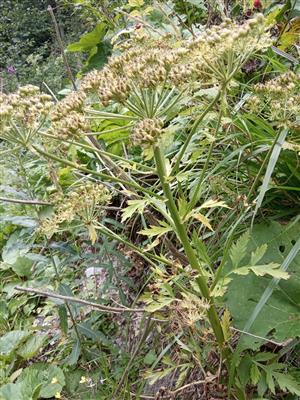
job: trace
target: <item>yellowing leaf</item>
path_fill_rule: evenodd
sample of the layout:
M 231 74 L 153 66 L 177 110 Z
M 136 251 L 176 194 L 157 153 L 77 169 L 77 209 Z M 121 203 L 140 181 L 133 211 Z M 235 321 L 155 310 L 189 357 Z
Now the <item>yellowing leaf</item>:
M 300 34 L 300 17 L 291 22 L 291 27 L 281 35 L 280 40 L 280 46 L 278 46 L 279 49 L 284 50 L 298 42 Z
M 128 0 L 128 4 L 132 7 L 139 7 L 143 6 L 144 2 L 144 0 Z
M 212 232 L 213 230 L 213 229 L 207 217 L 202 214 L 199 213 L 192 216 L 196 219 L 211 230 Z
M 160 242 L 159 238 L 156 238 L 153 242 L 147 245 L 143 250 L 143 252 L 147 252 L 151 250 L 159 244 Z
M 228 207 L 224 201 L 220 201 L 211 199 L 203 203 L 200 207 L 200 209 L 207 208 L 222 207 L 226 208 L 230 208 L 229 205 Z
M 160 226 L 153 226 L 152 224 L 151 228 L 149 228 L 139 231 L 138 233 L 148 237 L 159 236 L 172 230 L 172 228 L 168 226 L 164 227 Z
M 224 313 L 222 317 L 221 324 L 223 332 L 224 338 L 227 342 L 230 339 L 231 335 L 230 324 L 231 326 L 231 315 L 228 309 L 225 309 Z
M 88 225 L 88 231 L 90 239 L 92 243 L 92 244 L 96 244 L 95 243 L 97 239 L 97 233 L 95 228 L 93 224 L 89 224 L 91 225 Z
M 262 265 L 258 265 L 254 267 L 250 267 L 251 271 L 252 271 L 258 276 L 270 275 L 271 276 L 275 278 L 284 279 L 288 279 L 290 275 L 286 272 L 281 270 L 280 268 L 280 264 L 274 263 L 270 263 L 268 264 Z

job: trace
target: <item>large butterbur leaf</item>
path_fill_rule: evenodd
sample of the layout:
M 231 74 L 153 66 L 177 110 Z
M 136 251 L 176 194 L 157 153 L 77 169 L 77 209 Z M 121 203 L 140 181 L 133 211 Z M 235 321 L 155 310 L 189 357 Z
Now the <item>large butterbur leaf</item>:
M 247 332 L 251 334 L 244 334 L 242 339 L 244 347 L 257 348 L 263 341 L 252 335 L 281 342 L 294 337 L 300 336 L 300 254 L 295 248 L 300 232 L 300 224 L 282 225 L 276 222 L 254 226 L 247 245 L 243 264 L 251 264 L 251 257 L 259 258 L 259 265 L 283 264 L 293 248 L 294 254 L 288 266 L 289 279 L 272 280 L 268 275 L 260 276 L 254 273 L 250 273 L 246 275 L 232 274 L 224 300 L 233 318 L 233 323 L 236 328 L 243 331 L 248 326 Z M 228 259 L 225 270 L 226 274 L 233 269 L 232 260 Z M 262 301 L 266 293 L 269 288 L 269 296 Z M 261 308 L 257 312 L 257 304 L 261 304 Z M 254 314 L 255 318 L 249 323 Z

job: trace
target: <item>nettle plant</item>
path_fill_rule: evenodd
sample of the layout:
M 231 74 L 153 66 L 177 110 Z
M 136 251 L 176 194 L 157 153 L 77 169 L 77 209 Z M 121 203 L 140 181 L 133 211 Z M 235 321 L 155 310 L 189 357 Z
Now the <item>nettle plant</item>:
M 177 316 L 184 316 L 183 324 L 188 325 L 202 319 L 208 323 L 218 345 L 221 356 L 229 370 L 232 351 L 229 342 L 230 315 L 227 310 L 221 317 L 216 302 L 225 292 L 233 274 L 254 274 L 286 279 L 288 274 L 280 269 L 280 264 L 268 263 L 261 266 L 257 265 L 266 248 L 255 250 L 249 264 L 241 266 L 238 247 L 232 249 L 233 259 L 233 272 L 224 274 L 223 269 L 230 246 L 216 269 L 208 264 L 205 246 L 194 226 L 212 230 L 207 214 L 218 208 L 228 209 L 226 203 L 218 199 L 201 200 L 204 182 L 221 126 L 225 124 L 229 115 L 228 92 L 237 87 L 236 76 L 248 59 L 270 47 L 271 40 L 262 15 L 258 15 L 241 25 L 226 19 L 221 25 L 212 27 L 196 37 L 185 40 L 174 39 L 170 34 L 162 37 L 147 36 L 142 29 L 136 31 L 135 36 L 117 48 L 117 53 L 102 70 L 89 73 L 82 81 L 79 90 L 56 102 L 33 86 L 22 87 L 16 94 L 1 95 L 1 138 L 15 147 L 8 151 L 15 152 L 23 148 L 47 160 L 55 161 L 69 167 L 84 176 L 83 182 L 64 193 L 59 193 L 51 199 L 54 206 L 53 214 L 41 221 L 40 231 L 49 236 L 66 229 L 69 221 L 76 221 L 76 225 L 87 229 L 93 243 L 97 239 L 97 231 L 120 241 L 135 251 L 149 263 L 157 275 L 156 296 L 144 296 L 148 312 L 154 312 L 172 304 Z M 110 200 L 121 195 L 127 197 L 127 206 L 123 210 L 122 223 L 128 220 L 137 213 L 142 214 L 144 227 L 138 234 L 147 238 L 148 245 L 139 245 L 128 240 L 105 222 L 105 213 Z M 207 158 L 198 176 L 191 185 L 188 178 L 185 161 L 191 145 L 201 126 L 207 130 Z M 107 151 L 103 147 L 101 138 L 108 137 L 124 137 L 129 146 L 141 149 L 139 161 Z M 182 113 L 185 118 L 181 139 L 177 144 L 176 154 L 168 153 L 169 145 L 174 142 L 176 119 Z M 272 88 L 256 85 L 257 94 L 248 107 L 263 101 Z M 290 74 L 288 90 L 294 90 L 300 79 Z M 273 101 L 270 112 L 281 111 L 280 98 Z M 85 162 L 74 160 L 77 151 L 85 154 Z M 211 94 L 210 100 L 197 95 L 202 89 Z M 180 275 L 185 277 L 185 288 L 175 277 Z M 280 118 L 280 123 L 287 130 L 287 123 Z M 244 203 L 247 211 L 252 210 L 252 205 Z M 293 109 L 289 107 L 286 112 L 292 113 Z M 86 161 L 86 155 L 93 158 Z

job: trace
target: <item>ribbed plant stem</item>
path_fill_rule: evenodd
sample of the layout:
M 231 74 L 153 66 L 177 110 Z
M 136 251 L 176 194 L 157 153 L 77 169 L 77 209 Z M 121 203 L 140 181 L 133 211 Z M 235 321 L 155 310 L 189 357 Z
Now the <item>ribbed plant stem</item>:
M 220 322 L 213 300 L 210 295 L 209 289 L 202 268 L 192 247 L 184 225 L 177 209 L 170 186 L 167 180 L 167 173 L 164 156 L 158 146 L 154 146 L 154 153 L 157 170 L 160 181 L 167 201 L 167 205 L 175 226 L 177 235 L 183 247 L 190 264 L 193 269 L 199 272 L 199 275 L 197 279 L 197 283 L 203 297 L 209 302 L 210 306 L 208 313 L 208 317 L 216 338 L 221 349 L 223 349 L 224 343 L 224 337 L 222 328 Z

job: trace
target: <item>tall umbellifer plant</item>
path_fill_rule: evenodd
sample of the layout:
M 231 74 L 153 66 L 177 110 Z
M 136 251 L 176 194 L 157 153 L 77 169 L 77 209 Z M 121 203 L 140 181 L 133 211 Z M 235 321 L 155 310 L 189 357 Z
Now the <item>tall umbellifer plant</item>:
M 137 30 L 135 36 L 118 50 L 120 55 L 112 57 L 102 70 L 89 73 L 82 81 L 80 89 L 59 102 L 53 102 L 49 96 L 39 93 L 35 87 L 28 86 L 11 95 L 1 95 L 1 138 L 14 145 L 12 152 L 24 147 L 35 154 L 70 167 L 85 174 L 88 181 L 90 176 L 99 179 L 116 193 L 120 188 L 129 201 L 123 215 L 124 220 L 132 215 L 134 211 L 141 211 L 147 207 L 160 214 L 160 222 L 152 218 L 148 223 L 152 226 L 142 232 L 151 238 L 169 232 L 174 232 L 191 269 L 206 311 L 208 319 L 223 357 L 229 362 L 230 356 L 212 291 L 217 285 L 221 275 L 219 271 L 207 271 L 191 243 L 189 221 L 194 218 L 209 227 L 208 219 L 200 212 L 201 208 L 224 206 L 223 202 L 209 201 L 199 206 L 203 181 L 213 152 L 214 139 L 208 147 L 206 160 L 199 177 L 185 197 L 177 192 L 177 182 L 187 150 L 199 128 L 209 113 L 217 113 L 217 122 L 214 131 L 215 138 L 222 121 L 228 114 L 227 93 L 235 83 L 234 78 L 246 61 L 257 52 L 267 49 L 271 42 L 264 24 L 264 16 L 259 15 L 241 25 L 226 20 L 220 26 L 212 27 L 197 37 L 179 42 L 170 36 L 158 37 L 146 37 L 142 30 Z M 152 246 L 145 250 L 126 240 L 103 224 L 99 217 L 103 210 L 102 205 L 109 202 L 110 197 L 105 187 L 83 186 L 74 193 L 68 192 L 65 204 L 61 197 L 54 199 L 56 213 L 42 224 L 41 228 L 48 236 L 59 230 L 65 221 L 76 219 L 87 228 L 93 241 L 98 230 L 108 236 L 125 242 L 153 265 L 157 263 L 172 265 L 173 261 L 164 255 L 157 255 Z M 147 160 L 154 158 L 154 168 L 147 162 L 136 162 L 104 150 L 97 138 L 107 134 L 119 134 L 128 133 L 130 145 L 142 147 Z M 180 111 L 185 110 L 187 103 L 192 106 L 192 111 L 185 129 L 183 141 L 175 157 L 171 160 L 165 151 L 170 135 L 170 127 Z M 94 153 L 101 168 L 93 169 L 71 159 L 68 152 L 70 145 Z M 194 95 L 202 88 L 210 89 L 214 96 L 208 104 Z M 97 131 L 99 125 L 108 120 L 116 121 L 114 128 Z M 160 184 L 142 177 L 156 174 Z

